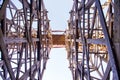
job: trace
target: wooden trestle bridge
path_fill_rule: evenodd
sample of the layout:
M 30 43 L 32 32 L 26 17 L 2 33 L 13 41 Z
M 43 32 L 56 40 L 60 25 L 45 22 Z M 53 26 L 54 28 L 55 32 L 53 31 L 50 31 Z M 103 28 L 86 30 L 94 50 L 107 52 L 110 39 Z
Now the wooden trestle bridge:
M 67 51 L 67 57 L 69 61 L 69 67 L 72 73 L 73 79 L 74 80 L 119 80 L 120 78 L 120 0 L 113 0 L 115 1 L 109 0 L 73 0 L 73 6 L 70 12 L 70 17 L 68 20 L 68 26 L 67 30 L 63 31 L 57 30 L 53 31 L 50 27 L 50 21 L 47 14 L 48 12 L 44 4 L 44 0 L 0 0 L 0 79 L 5 80 L 42 80 L 43 75 L 46 68 L 46 64 L 49 57 L 51 48 L 56 47 L 65 47 Z M 19 7 L 17 6 L 20 5 Z

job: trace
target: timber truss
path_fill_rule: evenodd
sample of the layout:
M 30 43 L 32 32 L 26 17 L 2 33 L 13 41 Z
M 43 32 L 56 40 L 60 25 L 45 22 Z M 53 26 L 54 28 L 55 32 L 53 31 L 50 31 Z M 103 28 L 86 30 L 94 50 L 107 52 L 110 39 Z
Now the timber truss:
M 3 80 L 29 80 L 27 79 L 34 80 L 42 80 L 42 76 L 43 76 L 47 61 L 48 60 L 52 42 L 51 43 L 52 39 L 49 23 L 50 20 L 48 19 L 47 12 L 46 8 L 45 8 L 43 0 L 14 0 L 16 2 L 13 2 L 13 0 L 4 0 L 3 1 L 0 6 L 0 48 L 1 52 L 0 53 L 1 58 L 0 59 L 0 75 Z
M 69 67 L 71 71 L 73 76 L 73 80 L 119 80 L 120 76 L 118 68 L 118 64 L 116 63 L 114 50 L 112 46 L 113 46 L 112 42 L 113 32 L 113 24 L 114 14 L 113 16 L 114 10 L 114 3 L 110 0 L 105 1 L 101 0 L 74 0 L 73 6 L 71 11 L 70 14 L 70 18 L 68 21 L 68 30 L 66 30 L 66 47 L 68 54 L 68 58 L 70 66 L 71 67 Z
M 71 11 L 70 12 L 70 18 L 68 21 L 68 28 L 66 31 L 62 31 L 58 30 L 52 31 L 50 28 L 49 20 L 47 14 L 48 12 L 45 7 L 43 0 L 1 0 L 0 5 L 0 79 L 7 80 L 42 80 L 43 75 L 46 68 L 46 64 L 48 59 L 49 59 L 49 54 L 52 47 L 65 47 L 67 51 L 67 57 L 69 61 L 70 66 L 69 67 L 72 73 L 73 79 L 74 80 L 119 80 L 120 76 L 118 66 L 120 65 L 116 63 L 115 54 L 112 41 L 113 37 L 113 33 L 114 11 L 114 2 L 111 0 L 104 1 L 100 0 L 73 0 L 73 6 Z

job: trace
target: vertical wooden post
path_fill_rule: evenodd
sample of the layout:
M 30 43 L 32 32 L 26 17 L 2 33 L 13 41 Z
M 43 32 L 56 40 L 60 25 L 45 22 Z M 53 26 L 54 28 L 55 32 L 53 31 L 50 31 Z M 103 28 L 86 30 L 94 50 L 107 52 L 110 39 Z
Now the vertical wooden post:
M 113 33 L 113 39 L 115 51 L 115 53 L 117 61 L 119 72 L 119 77 L 120 75 L 120 0 L 114 0 L 114 5 L 115 3 L 114 8 L 114 20 Z

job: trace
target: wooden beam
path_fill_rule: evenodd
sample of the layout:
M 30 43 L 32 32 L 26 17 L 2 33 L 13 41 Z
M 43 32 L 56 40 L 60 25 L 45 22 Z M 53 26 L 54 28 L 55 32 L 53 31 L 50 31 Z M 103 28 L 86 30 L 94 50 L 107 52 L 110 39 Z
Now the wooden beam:
M 61 35 L 53 34 L 52 37 L 53 41 L 53 45 L 65 45 L 65 35 Z
M 4 17 L 3 16 L 5 13 L 6 8 L 9 1 L 10 0 L 4 0 L 3 3 L 3 4 L 0 10 L 0 22 Z
M 120 77 L 118 73 L 119 71 L 118 70 L 117 63 L 115 58 L 114 49 L 111 47 L 113 47 L 112 42 L 110 38 L 110 36 L 108 32 L 107 26 L 103 12 L 101 4 L 99 0 L 96 0 L 96 4 L 98 11 L 100 19 L 100 21 L 103 31 L 105 38 L 107 42 L 106 43 L 107 47 L 110 60 L 112 70 L 114 74 L 113 73 L 114 76 L 112 77 L 116 80 L 119 80 L 119 76 Z
M 115 50 L 116 60 L 117 58 L 117 63 L 118 67 L 119 75 L 120 76 L 120 0 L 114 0 L 114 20 L 113 33 L 113 41 Z M 119 77 L 119 78 L 120 78 L 120 77 Z
M 25 80 L 30 76 L 29 72 L 30 74 L 30 68 L 18 79 L 21 80 Z M 40 65 L 39 61 L 37 62 L 33 65 L 31 66 L 31 70 L 32 72 L 40 67 Z
M 2 31 L 0 26 L 0 48 L 2 52 L 3 58 L 6 65 L 8 71 L 12 80 L 15 80 L 15 78 L 14 74 L 12 70 L 12 67 L 9 60 L 8 53 L 7 53 L 5 44 L 3 38 L 3 36 Z

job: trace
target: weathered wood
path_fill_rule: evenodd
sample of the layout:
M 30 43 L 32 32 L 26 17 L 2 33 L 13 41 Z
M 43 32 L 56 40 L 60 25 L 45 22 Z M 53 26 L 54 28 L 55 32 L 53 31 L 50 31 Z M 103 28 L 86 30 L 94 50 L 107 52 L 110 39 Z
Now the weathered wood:
M 53 45 L 65 45 L 65 35 L 59 35 L 53 34 L 52 37 L 53 41 Z
M 6 49 L 5 42 L 4 44 L 3 36 L 1 28 L 0 29 L 0 49 L 1 49 L 4 60 L 5 63 L 7 68 L 12 80 L 15 80 L 15 77 L 13 72 L 12 69 L 9 59 Z
M 115 51 L 117 62 L 119 73 L 119 77 L 120 75 L 120 0 L 114 0 L 114 5 L 115 3 L 114 8 L 114 20 L 113 33 L 113 39 Z
M 107 27 L 103 13 L 102 8 L 100 4 L 100 1 L 98 0 L 96 0 L 96 3 L 99 15 L 100 15 L 100 22 L 103 29 L 103 31 L 105 38 L 107 42 L 106 42 L 109 55 L 111 66 L 112 70 L 114 74 L 113 73 L 114 76 L 112 77 L 116 80 L 119 80 L 119 77 L 118 72 L 120 72 L 116 69 L 118 69 L 117 64 L 115 58 L 114 49 L 113 51 L 112 45 L 113 47 L 112 42 L 110 38 L 110 35 L 109 35 Z
M 10 0 L 4 0 L 3 3 L 3 4 L 0 10 L 0 22 L 3 18 L 3 16 L 5 12 L 5 10 L 9 1 Z

